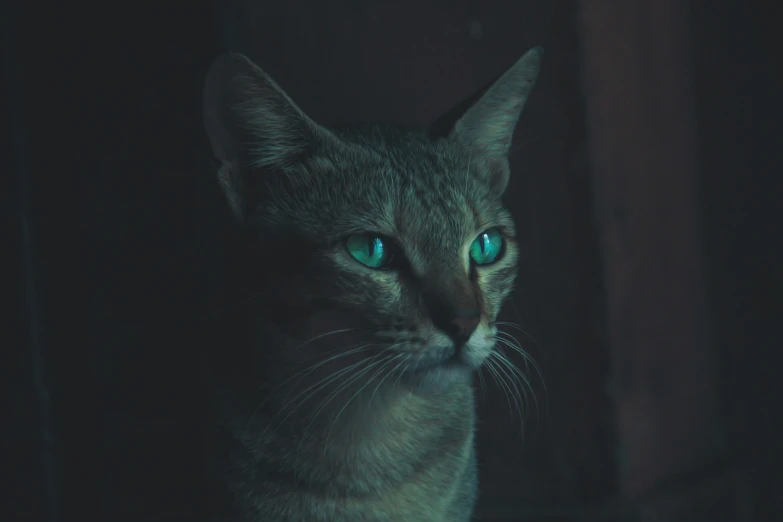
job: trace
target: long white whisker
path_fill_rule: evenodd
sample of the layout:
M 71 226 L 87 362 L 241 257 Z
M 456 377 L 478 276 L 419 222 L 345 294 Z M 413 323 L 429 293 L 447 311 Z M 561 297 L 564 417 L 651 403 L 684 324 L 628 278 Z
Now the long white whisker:
M 402 370 L 395 381 L 392 386 L 396 387 L 398 383 L 399 383 L 402 376 L 403 376 L 410 366 L 410 363 L 413 358 L 413 356 L 414 355 L 408 354 L 404 361 L 406 365 Z
M 496 367 L 496 364 L 493 360 L 492 355 L 493 351 L 489 357 L 486 361 L 486 366 L 490 372 L 496 384 L 500 387 L 504 394 L 506 398 L 510 411 L 512 408 L 511 403 L 505 383 L 502 378 Z
M 548 393 L 542 371 L 534 359 L 521 348 L 518 340 L 506 332 L 498 331 L 495 338 L 497 342 L 508 347 L 521 356 L 525 364 L 525 373 L 516 367 L 518 374 L 533 399 L 536 410 L 536 424 L 537 426 L 540 414 L 538 402 L 531 380 L 529 373 L 531 366 L 538 375 L 544 390 L 545 402 L 545 408 L 548 408 Z
M 355 382 L 377 365 L 382 363 L 389 358 L 384 358 L 378 361 L 375 360 L 381 357 L 390 350 L 399 345 L 400 344 L 392 344 L 379 353 L 368 360 L 369 364 L 358 373 L 355 375 L 350 377 L 340 386 L 325 398 L 311 417 L 310 421 L 304 431 L 308 431 L 319 414 L 326 406 L 332 400 L 344 390 L 348 388 L 353 382 Z
M 498 340 L 503 339 L 505 347 L 507 346 L 519 354 L 524 359 L 526 368 L 531 367 L 535 370 L 538 375 L 544 390 L 545 398 L 548 397 L 548 393 L 545 380 L 541 369 L 537 362 L 521 347 L 518 340 L 508 333 L 498 330 L 496 338 Z M 531 390 L 532 392 L 532 386 L 528 381 Z
M 356 330 L 356 328 L 346 328 L 348 329 L 343 329 L 327 332 L 323 334 L 318 335 L 306 341 L 293 349 L 298 350 L 307 345 L 317 340 L 333 335 L 340 333 L 343 333 Z
M 320 367 L 337 359 L 358 353 L 373 345 L 367 344 L 356 347 L 352 347 L 346 351 L 342 351 L 337 354 L 327 358 L 297 373 L 293 376 L 285 380 L 281 385 L 281 387 L 289 382 L 298 376 L 302 375 L 302 379 Z
M 499 371 L 505 376 L 507 385 L 509 388 L 509 392 L 513 400 L 515 408 L 519 416 L 521 422 L 524 423 L 524 419 L 520 403 L 520 393 L 515 381 L 513 372 L 510 373 L 507 368 L 510 364 L 499 351 L 493 351 L 492 356 L 500 363 L 498 366 Z M 510 390 L 513 386 L 514 391 Z
M 506 354 L 499 348 L 499 352 L 501 352 L 506 360 L 507 365 L 510 371 L 512 371 L 516 380 L 520 383 L 522 393 L 524 400 L 526 410 L 528 406 L 528 393 L 532 396 L 536 407 L 536 412 L 538 415 L 538 405 L 534 390 L 527 374 L 526 374 L 514 364 Z M 507 346 L 506 340 L 497 340 L 501 344 Z M 526 412 L 526 418 L 527 416 L 527 410 Z
M 345 390 L 353 383 L 360 379 L 369 372 L 378 364 L 382 363 L 385 359 L 372 362 L 363 368 L 358 372 L 339 385 L 335 390 L 328 394 L 326 398 L 322 400 L 315 412 L 311 415 L 310 420 L 302 433 L 306 434 L 318 416 L 324 409 L 328 403 Z M 297 453 L 298 453 L 305 439 L 303 435 L 297 448 Z M 369 360 L 372 361 L 381 355 L 379 354 Z
M 288 407 L 309 391 L 312 390 L 311 393 L 297 403 L 294 407 L 289 410 L 284 418 L 280 422 L 275 430 L 279 429 L 296 409 L 302 405 L 319 391 L 339 378 L 367 361 L 360 361 L 331 374 L 317 383 L 309 387 L 304 390 L 281 408 L 280 412 L 286 411 Z M 273 419 L 274 421 L 274 416 L 270 421 L 270 426 Z M 266 433 L 267 429 L 263 432 Z
M 277 387 L 275 391 L 278 391 L 296 377 L 302 375 L 302 379 L 299 382 L 319 367 L 333 360 L 359 352 L 364 350 L 371 345 L 363 345 L 338 354 L 308 367 L 285 380 Z M 253 412 L 248 421 L 248 427 L 253 420 L 255 416 L 261 408 L 270 398 L 272 394 L 269 394 L 265 399 L 260 402 Z M 288 399 L 287 395 L 284 399 Z
M 371 404 L 373 398 L 380 388 L 383 382 L 407 361 L 410 359 L 410 355 L 404 354 L 399 354 L 395 359 L 402 359 L 397 365 L 380 380 L 370 396 L 368 400 L 368 404 Z
M 479 367 L 479 368 L 477 372 L 481 390 L 482 391 L 482 395 L 485 399 L 487 393 L 485 381 L 482 373 L 483 367 Z
M 382 373 L 385 368 L 396 360 L 403 356 L 403 354 L 398 354 L 387 359 L 384 363 L 372 377 L 358 389 L 356 391 L 345 403 L 335 416 L 333 420 L 326 438 L 328 440 L 333 427 L 341 415 L 352 401 L 379 375 Z

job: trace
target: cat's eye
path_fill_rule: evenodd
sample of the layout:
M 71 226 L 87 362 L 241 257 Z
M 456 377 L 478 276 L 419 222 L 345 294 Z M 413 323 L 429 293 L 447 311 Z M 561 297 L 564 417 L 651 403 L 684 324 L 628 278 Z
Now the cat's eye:
M 346 247 L 350 255 L 359 262 L 368 267 L 378 269 L 388 268 L 391 262 L 393 257 L 389 241 L 377 235 L 369 234 L 355 234 L 348 237 L 346 241 Z
M 479 265 L 489 265 L 497 260 L 502 252 L 504 244 L 502 234 L 496 229 L 489 229 L 479 235 L 471 244 L 469 250 L 469 255 L 473 262 Z

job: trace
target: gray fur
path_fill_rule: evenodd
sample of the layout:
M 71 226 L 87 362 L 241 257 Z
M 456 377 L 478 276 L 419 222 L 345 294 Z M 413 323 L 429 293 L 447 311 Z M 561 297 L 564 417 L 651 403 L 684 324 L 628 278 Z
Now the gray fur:
M 209 72 L 204 95 L 205 127 L 220 163 L 219 180 L 234 213 L 253 234 L 266 265 L 256 275 L 263 293 L 246 304 L 251 357 L 221 385 L 225 424 L 232 442 L 225 468 L 225 482 L 244 521 L 311 522 L 462 522 L 470 519 L 477 494 L 472 371 L 484 361 L 494 345 L 495 319 L 513 285 L 518 257 L 512 219 L 499 200 L 508 179 L 507 155 L 512 134 L 539 67 L 541 51 L 534 48 L 512 67 L 442 136 L 378 125 L 359 129 L 327 129 L 308 118 L 265 73 L 240 54 L 220 56 Z M 455 350 L 453 341 L 434 321 L 435 311 L 476 304 L 481 322 L 464 347 L 458 367 L 418 372 L 430 357 Z M 348 254 L 343 242 L 347 234 L 375 232 L 396 240 L 404 264 L 393 270 L 374 270 L 359 264 Z M 497 227 L 504 235 L 507 249 L 496 264 L 476 268 L 469 265 L 468 246 L 483 230 Z

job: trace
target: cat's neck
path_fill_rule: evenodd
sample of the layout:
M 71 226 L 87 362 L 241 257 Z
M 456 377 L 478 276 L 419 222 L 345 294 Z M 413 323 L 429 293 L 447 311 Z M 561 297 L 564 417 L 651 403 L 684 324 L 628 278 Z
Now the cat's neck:
M 332 410 L 320 420 L 307 420 L 307 415 L 299 415 L 290 423 L 280 424 L 278 412 L 270 408 L 263 411 L 231 410 L 229 422 L 235 438 L 261 469 L 273 469 L 320 490 L 329 489 L 343 493 L 365 494 L 397 484 L 446 453 L 460 453 L 471 445 L 474 426 L 473 390 L 469 382 L 435 393 L 419 393 L 406 389 L 390 390 L 376 395 L 371 403 L 358 403 L 339 412 Z

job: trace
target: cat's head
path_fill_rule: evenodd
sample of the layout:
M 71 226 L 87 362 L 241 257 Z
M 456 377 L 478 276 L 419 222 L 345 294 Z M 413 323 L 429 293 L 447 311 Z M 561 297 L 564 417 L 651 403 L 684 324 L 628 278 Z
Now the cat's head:
M 355 373 L 365 370 L 365 379 L 391 377 L 388 381 L 440 387 L 464 378 L 487 358 L 495 345 L 496 317 L 515 280 L 518 251 L 513 222 L 500 200 L 509 179 L 508 155 L 512 134 L 538 73 L 542 51 L 537 47 L 524 55 L 445 131 L 438 134 L 380 126 L 344 130 L 328 129 L 308 118 L 266 74 L 243 55 L 229 53 L 217 59 L 209 72 L 204 97 L 205 126 L 219 164 L 219 181 L 234 215 L 255 234 L 257 278 L 264 308 L 258 312 L 267 336 L 275 328 L 276 341 L 264 347 L 291 372 L 320 364 L 331 372 L 354 365 Z

